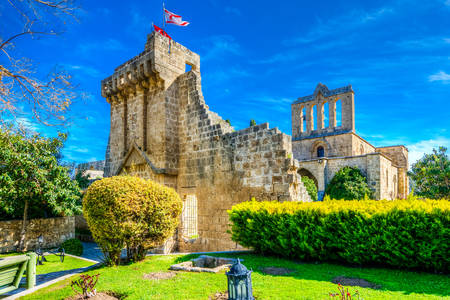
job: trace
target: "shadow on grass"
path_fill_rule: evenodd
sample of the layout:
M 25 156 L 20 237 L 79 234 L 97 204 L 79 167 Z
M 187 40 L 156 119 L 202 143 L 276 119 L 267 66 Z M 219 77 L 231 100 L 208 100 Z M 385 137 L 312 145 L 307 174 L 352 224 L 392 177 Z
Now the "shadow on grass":
M 263 256 L 244 252 L 242 253 L 212 253 L 207 255 L 219 257 L 239 258 L 245 261 L 245 266 L 253 271 L 253 272 L 263 276 L 288 277 L 305 280 L 323 281 L 331 283 L 334 278 L 341 276 L 364 279 L 380 286 L 379 291 L 384 291 L 401 292 L 405 294 L 410 294 L 414 293 L 432 295 L 443 297 L 450 296 L 450 276 L 434 274 L 418 271 L 413 271 L 382 267 L 367 266 L 358 267 L 333 263 L 319 263 L 298 261 L 272 256 Z M 291 273 L 283 275 L 268 275 L 260 270 L 265 267 L 275 267 L 286 268 L 296 271 Z M 187 261 L 200 256 L 200 254 L 190 254 L 176 258 L 176 263 Z

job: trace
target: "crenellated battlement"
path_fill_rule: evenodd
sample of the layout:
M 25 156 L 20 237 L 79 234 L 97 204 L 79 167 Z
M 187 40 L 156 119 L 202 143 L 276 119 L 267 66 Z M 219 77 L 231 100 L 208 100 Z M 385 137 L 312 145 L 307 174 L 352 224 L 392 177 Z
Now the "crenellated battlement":
M 161 85 L 161 88 L 165 89 L 180 75 L 186 72 L 186 65 L 190 65 L 194 71 L 200 72 L 200 56 L 180 44 L 169 39 L 153 31 L 148 37 L 145 50 L 138 55 L 117 67 L 112 75 L 102 80 L 101 85 L 102 96 L 106 98 L 108 102 L 115 101 L 119 101 L 125 98 L 130 94 L 134 94 L 153 85 Z

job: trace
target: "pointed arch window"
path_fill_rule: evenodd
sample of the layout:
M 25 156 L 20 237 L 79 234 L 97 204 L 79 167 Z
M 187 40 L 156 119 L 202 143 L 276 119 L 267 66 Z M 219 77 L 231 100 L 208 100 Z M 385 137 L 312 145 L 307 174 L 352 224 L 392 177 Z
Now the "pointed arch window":
M 324 146 L 323 148 L 323 146 L 319 146 L 317 149 L 317 157 L 319 157 L 320 158 L 325 156 Z

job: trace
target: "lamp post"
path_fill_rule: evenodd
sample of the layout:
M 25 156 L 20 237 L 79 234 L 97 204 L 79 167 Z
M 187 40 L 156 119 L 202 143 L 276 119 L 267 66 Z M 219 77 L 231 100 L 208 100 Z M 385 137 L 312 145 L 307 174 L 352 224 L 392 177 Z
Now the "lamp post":
M 36 251 L 37 257 L 37 263 L 38 265 L 42 265 L 44 261 L 47 261 L 44 256 L 41 248 L 44 241 L 42 234 L 37 238 L 38 243 L 38 247 Z
M 228 282 L 228 300 L 254 300 L 252 292 L 251 272 L 245 266 L 241 264 L 239 259 L 237 259 L 237 262 L 231 266 L 230 270 L 226 274 Z

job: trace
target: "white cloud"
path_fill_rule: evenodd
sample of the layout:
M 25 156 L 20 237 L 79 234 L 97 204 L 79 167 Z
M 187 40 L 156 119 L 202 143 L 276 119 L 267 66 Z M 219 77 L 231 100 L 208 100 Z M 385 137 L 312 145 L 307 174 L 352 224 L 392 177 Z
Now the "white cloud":
M 212 59 L 219 58 L 227 54 L 238 55 L 242 55 L 242 50 L 239 44 L 236 42 L 234 37 L 229 35 L 218 35 L 212 36 L 206 40 L 204 47 L 206 51 L 202 56 L 202 61 L 206 61 Z
M 92 77 L 99 77 L 102 75 L 100 71 L 92 67 L 83 65 L 77 65 L 65 64 L 64 67 L 75 72 L 79 72 L 89 76 Z
M 31 119 L 27 117 L 18 117 L 17 116 L 16 121 L 19 126 L 23 126 L 26 129 L 31 131 L 36 132 L 40 129 L 39 128 L 38 124 Z
M 427 140 L 423 140 L 415 143 L 406 145 L 409 151 L 408 157 L 410 166 L 414 163 L 419 159 L 423 157 L 424 154 L 428 154 L 432 152 L 433 148 L 437 150 L 439 146 L 443 146 L 450 149 L 450 138 L 442 137 L 438 137 L 431 139 Z
M 446 83 L 450 83 L 450 75 L 443 71 L 441 71 L 437 73 L 429 76 L 428 79 L 430 82 L 439 81 Z
M 307 33 L 299 37 L 292 38 L 284 41 L 284 45 L 291 46 L 296 45 L 309 44 L 323 38 L 328 37 L 336 38 L 337 36 L 351 31 L 364 25 L 378 20 L 385 16 L 394 12 L 393 8 L 386 7 L 382 7 L 378 9 L 370 12 L 358 10 L 354 10 L 348 13 L 335 18 L 331 18 L 324 22 L 320 19 L 318 20 L 318 24 Z

